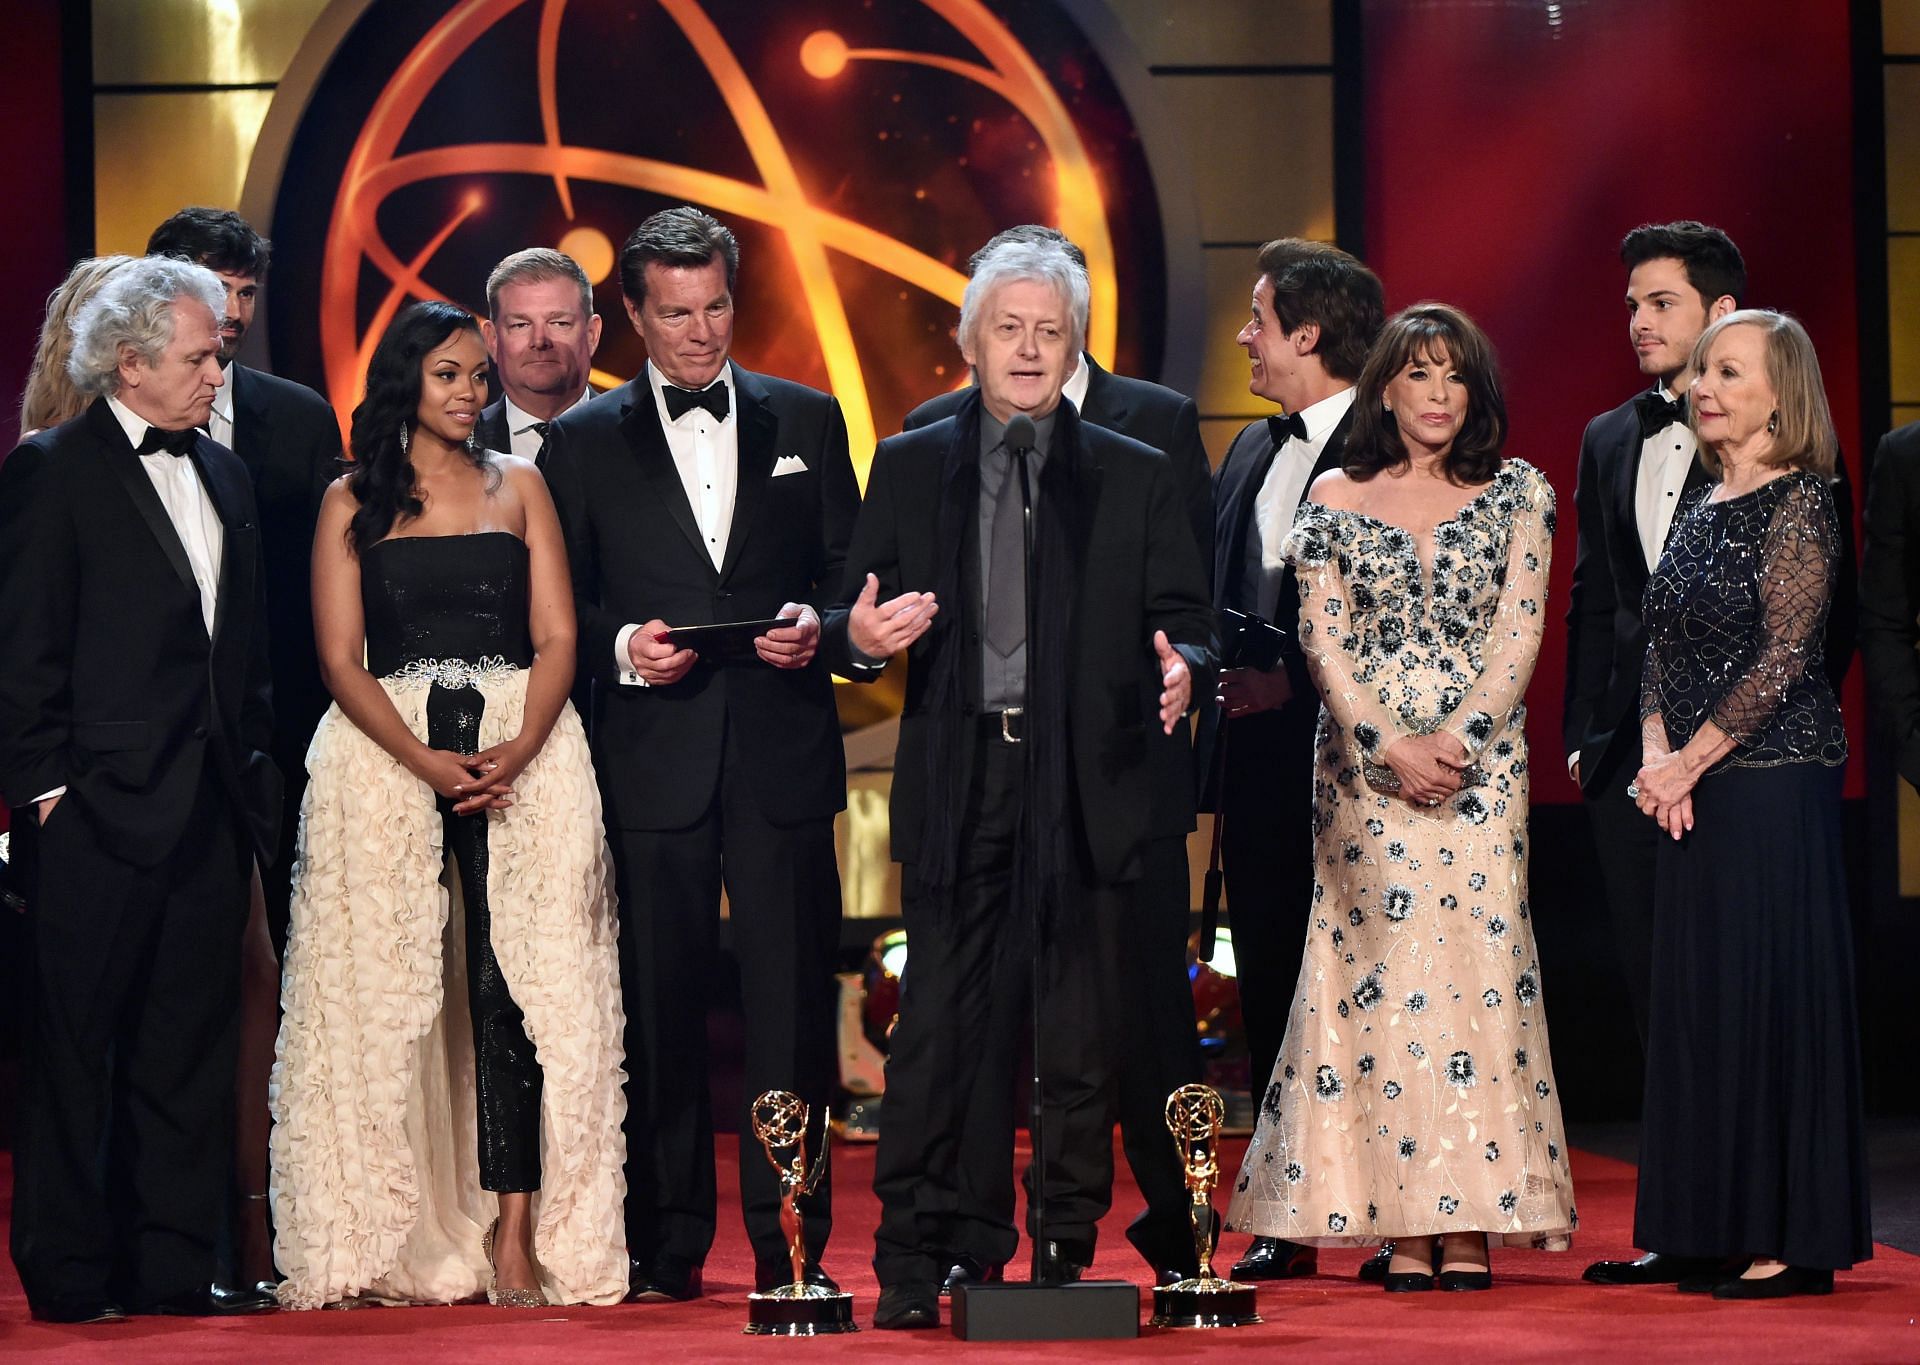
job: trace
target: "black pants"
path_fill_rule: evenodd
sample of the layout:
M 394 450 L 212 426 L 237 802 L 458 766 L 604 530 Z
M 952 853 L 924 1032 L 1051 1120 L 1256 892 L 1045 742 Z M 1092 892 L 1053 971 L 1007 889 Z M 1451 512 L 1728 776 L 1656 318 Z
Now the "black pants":
M 1307 707 L 1317 714 L 1317 704 L 1309 698 L 1282 711 L 1228 721 L 1222 803 L 1226 818 L 1222 841 L 1222 867 L 1237 970 L 1237 987 L 1249 1048 L 1251 1093 L 1257 1105 L 1267 1086 L 1282 1045 L 1304 953 L 1313 886 L 1313 717 L 1294 708 Z
M 1653 964 L 1655 858 L 1663 836 L 1654 821 L 1640 811 L 1625 791 L 1639 770 L 1634 753 L 1620 756 L 1585 794 L 1585 802 L 1599 858 L 1606 900 L 1629 997 L 1634 1023 L 1644 1054 L 1649 1034 L 1649 1009 Z
M 229 1175 L 241 933 L 247 915 L 249 854 L 236 813 L 212 770 L 203 773 L 185 829 L 173 852 L 155 868 L 137 868 L 117 858 L 115 831 L 98 827 L 80 799 L 65 797 L 35 836 L 37 863 L 28 924 L 32 999 L 27 1084 L 15 1149 L 12 1253 L 31 1304 L 42 1309 L 103 1298 L 140 1306 L 209 1286 Z
M 465 915 L 468 999 L 475 1047 L 479 1165 L 481 1188 L 498 1193 L 530 1192 L 540 1187 L 540 1127 L 543 1074 L 525 1029 L 523 1013 L 513 1000 L 492 947 L 487 889 L 488 848 L 486 812 L 456 816 L 452 799 L 440 798 L 446 843 L 460 879 Z M 467 754 L 476 753 L 485 697 L 474 687 L 450 689 L 435 684 L 427 702 L 428 742 L 432 747 Z
M 988 1263 L 1006 1263 L 1015 1252 L 1013 1165 L 1016 1081 L 1030 1063 L 1022 1043 L 1030 1013 L 1030 966 L 1024 933 L 1008 922 L 1015 843 L 1023 801 L 1022 748 L 1000 739 L 997 718 L 976 731 L 973 775 L 959 826 L 964 832 L 952 905 L 936 910 L 919 891 L 913 868 L 903 868 L 903 911 L 910 943 L 898 1024 L 890 1042 L 874 1182 L 883 1206 L 874 1262 L 881 1284 L 938 1281 L 957 1253 Z M 1111 1204 L 1117 1013 L 1113 932 L 1061 935 L 1051 944 L 1040 1028 L 1043 1037 L 1046 1150 L 1039 1155 L 1048 1184 L 1047 1233 L 1075 1261 L 1091 1260 L 1097 1223 Z M 1083 925 L 1117 924 L 1133 888 L 1086 884 L 1077 917 Z
M 836 960 L 841 902 L 831 818 L 784 826 L 769 822 L 754 802 L 737 755 L 729 744 L 715 801 L 699 822 L 683 830 L 611 830 L 621 912 L 620 959 L 626 1018 L 627 1120 L 627 1235 L 630 1255 L 644 1266 L 663 1256 L 698 1265 L 712 1246 L 716 1221 L 712 1107 L 708 1077 L 707 1019 L 718 940 L 718 903 L 724 885 L 745 1010 L 744 1101 L 737 1120 L 743 1216 L 758 1265 L 771 1270 L 787 1266 L 786 1242 L 779 1225 L 779 1183 L 748 1123 L 747 1105 L 766 1090 L 798 1094 L 812 1109 L 811 1144 L 818 1144 L 835 1084 Z M 830 1175 L 801 1203 L 807 1252 L 819 1259 L 831 1232 Z

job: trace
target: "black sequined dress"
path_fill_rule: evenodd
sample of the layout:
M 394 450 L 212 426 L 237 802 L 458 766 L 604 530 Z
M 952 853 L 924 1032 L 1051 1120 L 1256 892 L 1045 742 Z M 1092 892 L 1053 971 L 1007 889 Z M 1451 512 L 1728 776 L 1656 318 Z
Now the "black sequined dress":
M 1827 486 L 1813 474 L 1796 471 L 1739 497 L 1713 501 L 1710 489 L 1679 513 L 1643 602 L 1649 641 L 1641 716 L 1659 716 L 1676 751 L 1710 720 L 1738 743 L 1693 791 L 1694 828 L 1679 841 L 1662 839 L 1657 856 L 1653 977 L 1635 1243 L 1643 1249 L 1697 1257 L 1765 1256 L 1808 1268 L 1844 1268 L 1871 1255 L 1854 972 L 1840 825 L 1841 781 L 1848 748 L 1841 715 L 1823 664 L 1822 640 L 1841 550 L 1836 514 Z

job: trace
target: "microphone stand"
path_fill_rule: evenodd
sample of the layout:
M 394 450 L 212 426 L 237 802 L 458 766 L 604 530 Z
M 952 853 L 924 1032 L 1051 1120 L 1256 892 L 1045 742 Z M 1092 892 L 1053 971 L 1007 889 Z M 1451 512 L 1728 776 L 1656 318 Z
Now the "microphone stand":
M 1044 1136 L 1042 1007 L 1045 960 L 1044 918 L 1040 895 L 1029 897 L 1029 930 L 1032 936 L 1032 960 L 1030 966 L 1030 993 L 1032 1018 L 1031 1077 L 1029 1127 L 1032 1150 L 1032 1186 L 1031 1283 L 1053 1284 L 1053 1271 L 1046 1253 L 1046 1216 L 1048 1200 Z M 1037 620 L 1033 571 L 1034 530 L 1027 458 L 1030 449 L 1032 424 L 1024 421 L 1024 433 L 1009 427 L 1010 474 L 1018 479 L 1021 500 L 1028 679 L 1033 677 Z M 1032 832 L 1027 805 L 1033 798 L 1035 771 L 1032 744 L 1023 745 L 1023 808 L 1020 829 L 1023 846 Z M 1022 848 L 1029 861 L 1037 855 L 1034 849 Z M 1035 714 L 1030 705 L 1023 716 L 1023 722 Z M 1023 437 L 1028 444 L 1014 444 Z

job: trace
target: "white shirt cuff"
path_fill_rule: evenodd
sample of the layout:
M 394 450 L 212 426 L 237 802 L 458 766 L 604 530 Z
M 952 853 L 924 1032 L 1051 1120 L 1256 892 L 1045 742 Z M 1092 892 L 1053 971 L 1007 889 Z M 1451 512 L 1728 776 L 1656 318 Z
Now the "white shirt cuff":
M 629 648 L 632 635 L 641 628 L 639 623 L 630 623 L 622 628 L 616 636 L 615 647 L 617 676 L 621 685 L 644 687 L 651 685 L 633 669 Z
M 1569 777 L 1578 780 L 1577 771 L 1580 763 L 1581 753 L 1578 749 L 1567 755 L 1567 770 Z
M 34 798 L 29 804 L 36 805 L 40 802 L 63 796 L 68 790 L 68 786 L 64 784 Z

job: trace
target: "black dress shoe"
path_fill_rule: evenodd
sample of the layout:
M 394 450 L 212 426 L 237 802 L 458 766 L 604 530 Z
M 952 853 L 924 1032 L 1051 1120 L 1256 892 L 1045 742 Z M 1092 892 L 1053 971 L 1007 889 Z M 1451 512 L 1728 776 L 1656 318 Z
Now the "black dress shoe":
M 1256 1237 L 1244 1255 L 1232 1266 L 1229 1278 L 1239 1282 L 1281 1280 L 1311 1276 L 1317 1273 L 1317 1254 L 1316 1249 L 1274 1237 Z
M 756 1292 L 766 1293 L 792 1283 L 791 1263 L 783 1262 L 776 1265 L 772 1264 L 756 1266 Z M 837 1283 L 817 1264 L 805 1266 L 802 1276 L 803 1283 L 837 1293 L 841 1292 Z
M 1772 1299 L 1804 1295 L 1829 1295 L 1833 1288 L 1833 1271 L 1829 1269 L 1811 1269 L 1790 1265 L 1772 1275 L 1752 1278 L 1733 1277 L 1722 1281 L 1713 1288 L 1712 1295 L 1716 1300 L 1753 1300 Z
M 1154 1282 L 1157 1287 L 1169 1287 L 1187 1280 L 1197 1278 L 1199 1274 L 1197 1266 L 1191 1268 L 1161 1265 L 1153 1267 L 1154 1275 Z
M 644 1274 L 631 1274 L 628 1302 L 684 1302 L 699 1298 L 702 1292 L 702 1267 L 666 1254 L 656 1258 Z
M 242 1316 L 269 1312 L 278 1308 L 277 1297 L 251 1288 L 231 1288 L 215 1285 L 206 1289 L 187 1291 L 148 1303 L 136 1311 L 167 1316 L 206 1317 Z
M 939 1288 L 939 1297 L 950 1297 L 955 1287 L 959 1286 L 1003 1281 L 1005 1267 L 1000 1263 L 983 1262 L 964 1252 L 955 1256 Z
M 1381 1280 L 1385 1291 L 1391 1293 L 1423 1292 L 1435 1289 L 1436 1278 L 1433 1274 L 1424 1272 L 1396 1272 L 1388 1271 Z
M 1723 1268 L 1705 1274 L 1690 1276 L 1677 1282 L 1675 1288 L 1679 1293 L 1709 1295 L 1722 1283 L 1731 1278 L 1737 1277 L 1743 1267 Z
M 1390 1241 L 1382 1244 L 1375 1254 L 1362 1263 L 1357 1273 L 1357 1277 L 1362 1283 L 1380 1283 L 1384 1281 L 1394 1250 L 1394 1244 Z
M 52 1299 L 35 1303 L 30 1307 L 33 1320 L 51 1323 L 77 1325 L 126 1321 L 127 1314 L 118 1304 L 106 1299 Z
M 934 1328 L 939 1325 L 938 1287 L 930 1282 L 908 1282 L 881 1288 L 873 1322 L 874 1327 L 883 1330 L 909 1330 Z
M 1442 1270 L 1435 1276 L 1438 1289 L 1448 1291 L 1479 1291 L 1492 1289 L 1492 1279 L 1490 1271 Z
M 1079 1282 L 1089 1267 L 1092 1259 L 1091 1249 L 1049 1240 L 1043 1249 L 1040 1268 L 1043 1283 L 1064 1284 Z
M 1725 1261 L 1715 1258 L 1686 1257 L 1654 1252 L 1630 1261 L 1600 1261 L 1588 1266 L 1581 1276 L 1586 1282 L 1605 1285 L 1634 1285 L 1675 1284 L 1697 1276 L 1715 1274 L 1725 1270 Z

